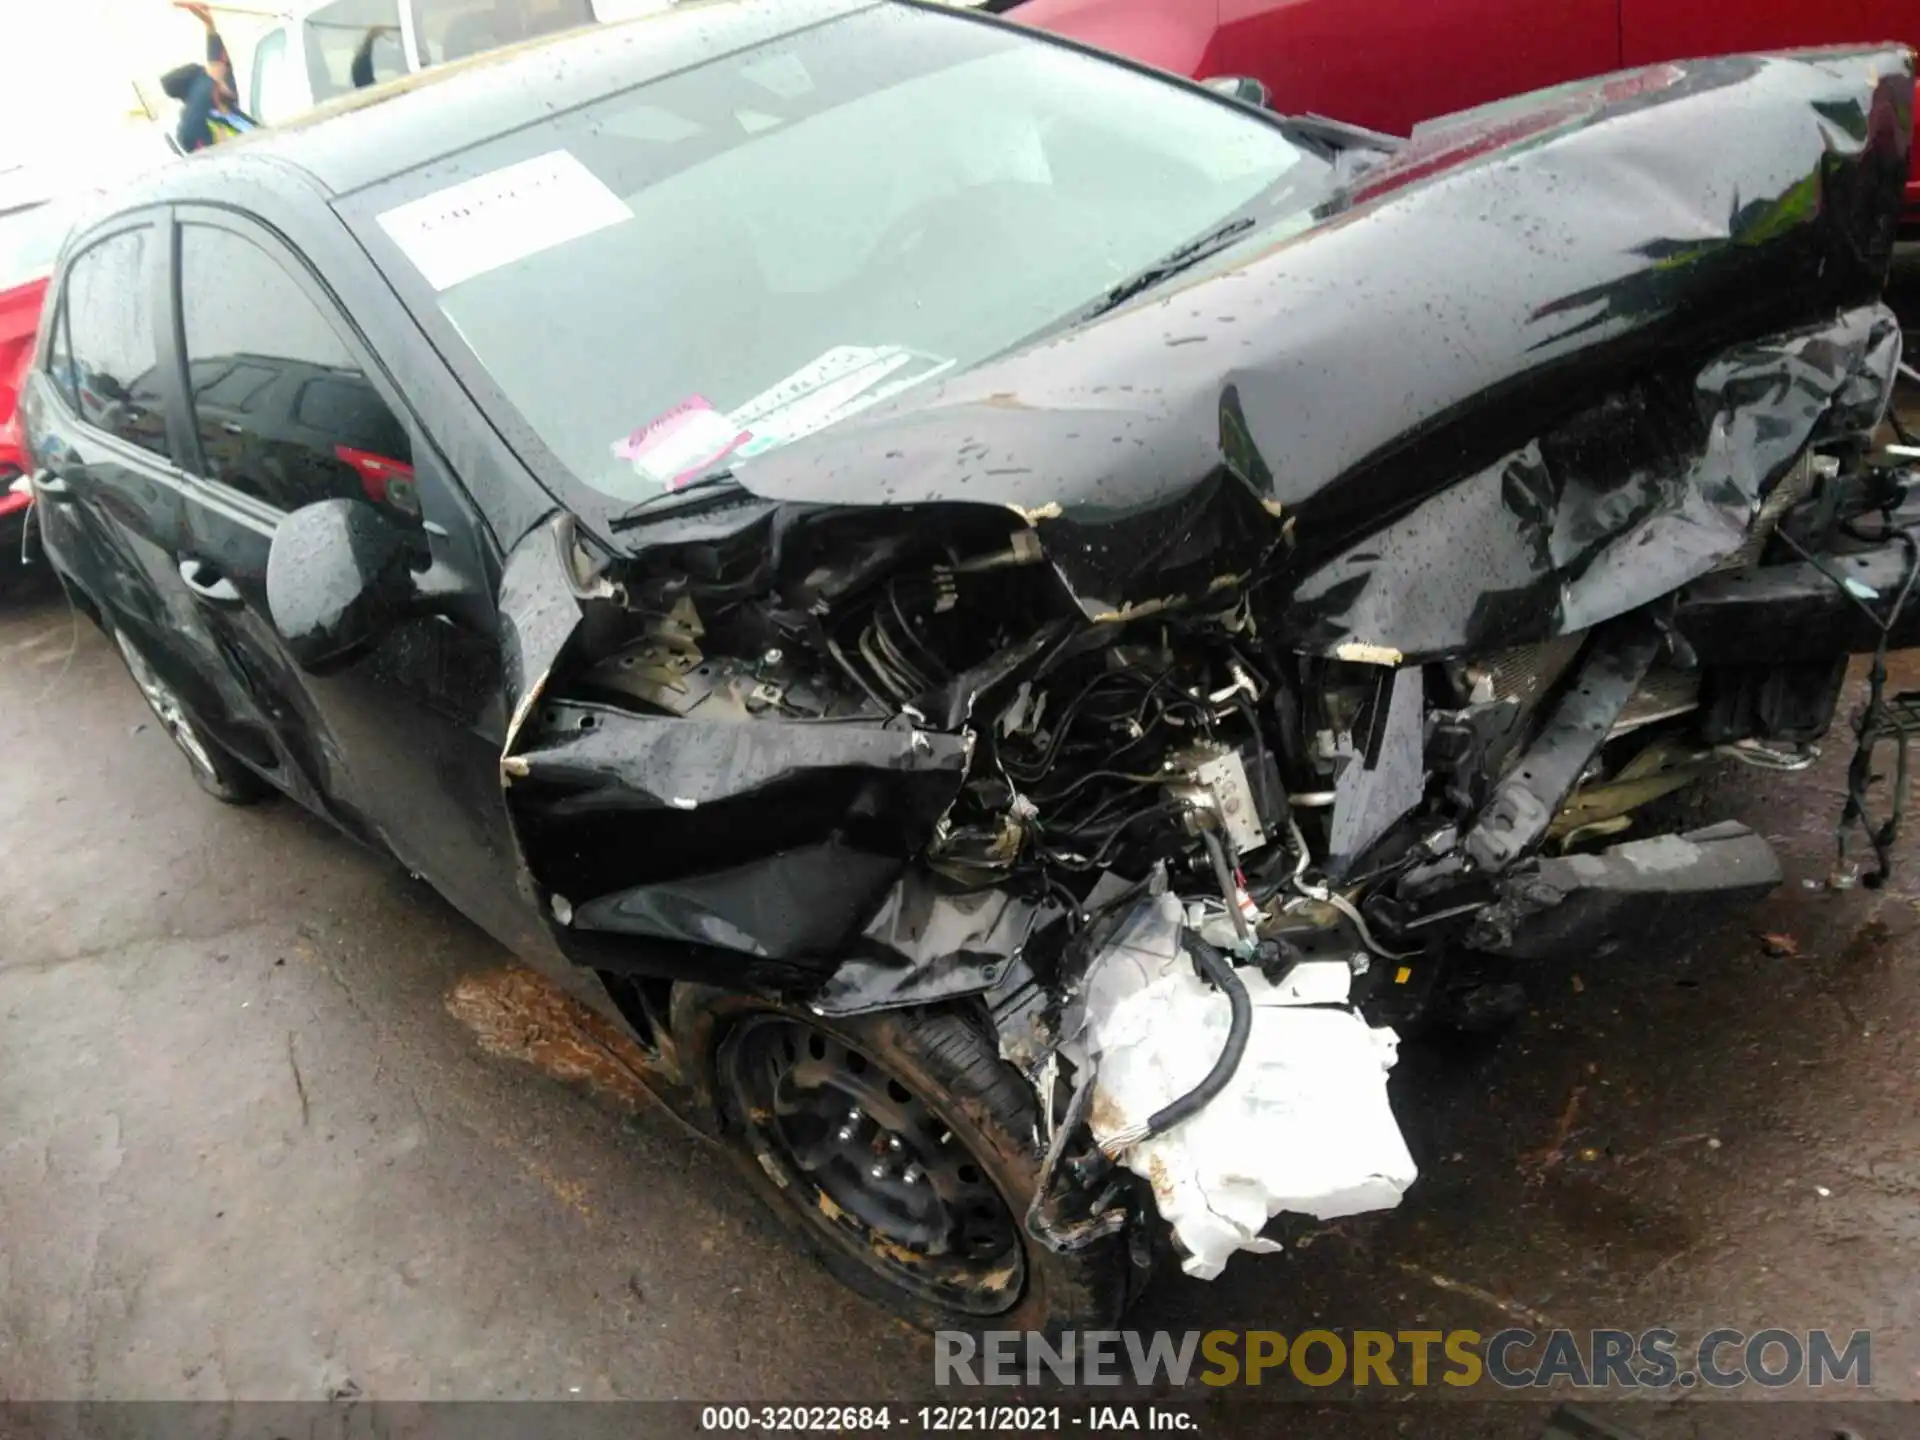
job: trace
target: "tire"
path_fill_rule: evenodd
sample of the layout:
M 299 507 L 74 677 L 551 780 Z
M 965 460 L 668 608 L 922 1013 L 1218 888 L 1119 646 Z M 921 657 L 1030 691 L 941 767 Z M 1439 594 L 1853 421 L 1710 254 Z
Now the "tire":
M 158 674 L 139 647 L 116 625 L 107 628 L 121 653 L 129 673 L 158 722 L 182 754 L 195 781 L 204 792 L 223 803 L 238 806 L 254 804 L 272 794 L 272 787 L 230 754 L 199 725 L 177 693 Z
M 752 1185 L 800 1246 L 843 1284 L 924 1330 L 1059 1330 L 1110 1327 L 1125 1309 L 1135 1277 L 1124 1231 L 1063 1255 L 1028 1236 L 1023 1221 L 1039 1175 L 1036 1100 L 1024 1079 L 1001 1060 L 982 1017 L 950 1007 L 916 1008 L 834 1020 L 749 997 L 704 992 L 702 1029 L 715 1038 L 713 1076 L 724 1140 Z M 778 1115 L 767 1088 L 766 1069 L 797 1048 L 828 1069 L 862 1061 L 875 1098 L 865 1122 L 843 1122 L 835 1137 L 855 1131 L 850 1147 L 869 1146 L 875 1166 L 892 1163 L 891 1173 L 871 1189 L 902 1193 L 901 1181 L 922 1161 L 928 1190 L 966 1183 L 967 1215 L 957 1254 L 906 1239 L 901 1228 L 867 1223 L 859 1198 L 835 1188 L 848 1183 L 836 1140 L 818 1143 L 836 1153 L 833 1165 L 804 1169 L 790 1137 L 811 1118 Z M 896 1153 L 883 1141 L 892 1101 L 906 1116 L 907 1148 Z M 1001 1211 L 992 1223 L 978 1219 L 991 1194 Z M 930 1155 L 926 1147 L 942 1130 L 949 1138 Z M 788 1095 L 811 1093 L 789 1081 Z

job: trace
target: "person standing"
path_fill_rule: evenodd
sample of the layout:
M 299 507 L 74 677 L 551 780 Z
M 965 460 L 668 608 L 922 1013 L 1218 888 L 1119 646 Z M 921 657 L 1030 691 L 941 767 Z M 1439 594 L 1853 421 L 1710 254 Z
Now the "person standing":
M 183 106 L 175 136 L 182 151 L 192 153 L 256 128 L 256 123 L 239 108 L 231 60 L 207 5 L 199 0 L 173 0 L 174 6 L 199 18 L 206 32 L 206 63 L 181 65 L 161 76 L 161 90 Z
M 380 40 L 397 33 L 396 27 L 388 24 L 378 24 L 369 28 L 352 58 L 350 69 L 350 78 L 354 89 L 366 88 L 376 83 L 374 48 Z

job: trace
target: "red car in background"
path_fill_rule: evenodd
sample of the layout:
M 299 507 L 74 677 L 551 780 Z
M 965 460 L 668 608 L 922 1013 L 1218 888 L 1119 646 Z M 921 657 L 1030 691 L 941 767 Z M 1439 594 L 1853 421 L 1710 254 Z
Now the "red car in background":
M 14 485 L 29 466 L 15 403 L 33 355 L 43 299 L 61 245 L 75 218 L 99 195 L 141 171 L 174 157 L 165 135 L 154 126 L 132 125 L 99 135 L 57 138 L 33 157 L 32 163 L 0 171 L 0 578 L 18 562 L 32 493 L 25 485 Z
M 1502 0 L 1030 0 L 1014 5 L 994 4 L 1010 18 L 1189 77 L 1248 76 L 1264 83 L 1279 111 L 1317 114 L 1403 136 L 1422 121 L 1546 86 L 1667 60 L 1842 43 L 1900 41 L 1920 49 L 1920 0 Z M 1920 240 L 1920 120 L 1917 116 L 1914 170 L 1907 187 L 1903 230 Z
M 70 215 L 66 206 L 40 199 L 0 211 L 0 575 L 12 567 L 18 556 L 32 495 L 25 487 L 13 488 L 13 484 L 27 469 L 24 441 L 15 402 L 32 358 L 43 297 Z
M 69 205 L 42 199 L 0 210 L 0 490 L 27 466 L 15 408 L 16 395 L 32 355 L 45 289 L 73 211 Z M 5 512 L 5 501 L 0 499 L 0 514 Z

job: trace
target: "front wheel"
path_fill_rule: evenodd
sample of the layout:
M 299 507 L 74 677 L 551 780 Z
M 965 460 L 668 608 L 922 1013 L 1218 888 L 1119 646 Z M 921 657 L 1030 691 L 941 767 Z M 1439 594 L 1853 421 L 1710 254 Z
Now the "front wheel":
M 1111 1326 L 1126 1305 L 1130 1275 L 1125 1236 L 1111 1235 L 1071 1254 L 1059 1254 L 1028 1237 L 1022 1221 L 1038 1179 L 1036 1100 L 1024 1080 L 1000 1059 L 989 1033 L 966 1012 L 943 1008 L 902 1010 L 837 1021 L 735 995 L 714 998 L 717 1090 L 727 1134 L 755 1187 L 799 1243 L 842 1282 L 924 1328 L 1065 1330 Z
M 272 789 L 202 731 L 174 689 L 164 681 L 135 642 L 116 626 L 110 632 L 130 673 L 157 720 L 186 759 L 194 779 L 203 791 L 224 803 L 236 805 L 251 804 L 269 795 Z

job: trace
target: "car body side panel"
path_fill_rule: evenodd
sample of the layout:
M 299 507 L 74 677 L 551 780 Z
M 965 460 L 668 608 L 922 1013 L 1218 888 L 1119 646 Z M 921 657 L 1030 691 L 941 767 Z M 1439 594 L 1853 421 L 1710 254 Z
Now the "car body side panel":
M 178 382 L 167 363 L 168 281 L 164 211 L 150 210 L 109 221 L 80 242 L 79 255 L 136 227 L 147 232 L 145 256 L 156 360 L 152 369 L 133 380 L 124 399 L 109 399 L 78 355 L 71 368 L 76 397 L 59 393 L 41 370 L 29 376 L 24 412 L 37 471 L 38 524 L 43 544 L 56 566 L 81 588 L 104 623 L 125 633 L 212 736 L 237 753 L 258 752 L 267 726 L 250 693 L 228 667 L 220 638 L 206 623 L 180 571 L 188 525 L 185 495 L 191 483 L 182 466 L 144 446 L 111 437 L 74 410 L 73 398 L 104 423 L 111 415 L 177 456 L 181 439 L 172 418 Z
M 407 616 L 384 633 L 368 652 L 322 676 L 303 672 L 277 633 L 266 598 L 266 576 L 282 512 L 275 504 L 207 479 L 195 479 L 189 493 L 188 553 L 222 575 L 238 596 L 225 604 L 199 597 L 207 624 L 223 633 L 232 668 L 245 676 L 271 720 L 289 790 L 312 789 L 314 808 L 393 855 L 503 942 L 534 957 L 542 951 L 540 930 L 512 883 L 517 863 L 496 778 L 507 715 L 493 602 L 495 552 L 487 527 L 411 411 L 410 399 L 436 395 L 433 366 L 415 368 L 405 391 L 394 381 L 395 364 L 368 345 L 366 329 L 395 320 L 363 255 L 318 201 L 306 209 L 304 233 L 314 248 L 303 254 L 247 218 L 198 206 L 179 206 L 179 219 L 203 230 L 216 226 L 271 260 L 294 288 L 277 293 L 313 308 L 308 318 L 331 326 L 375 400 L 409 436 L 412 484 L 427 523 L 416 531 L 423 585 L 435 594 L 434 612 Z M 262 434 L 283 434 L 275 379 L 260 390 Z M 228 458 L 236 474 L 289 464 L 262 451 L 243 450 Z M 179 423 L 195 450 L 203 443 L 184 401 Z M 182 283 L 180 304 L 194 304 Z
M 165 498 L 144 555 L 104 517 L 95 474 L 99 455 L 125 450 L 94 438 L 38 370 L 31 377 L 27 407 L 35 455 L 54 473 L 39 491 L 47 548 L 54 565 L 111 623 L 130 625 L 201 720 L 303 803 L 393 854 L 521 957 L 571 979 L 572 974 L 515 882 L 518 865 L 498 777 L 508 709 L 493 609 L 501 562 L 497 533 L 519 534 L 551 505 L 492 432 L 310 180 L 285 166 L 256 160 L 182 169 L 166 183 L 198 222 L 219 217 L 188 208 L 201 201 L 220 205 L 229 225 L 274 238 L 310 265 L 311 296 L 329 298 L 387 383 L 386 399 L 416 422 L 414 487 L 430 525 L 432 612 L 404 621 L 371 654 L 324 681 L 302 673 L 276 639 L 261 585 L 280 514 L 269 504 L 154 461 L 140 464 L 148 483 L 127 493 Z M 185 395 L 170 277 L 157 269 L 170 437 L 178 453 L 197 453 L 197 429 Z M 212 604 L 183 586 L 180 566 L 203 560 L 233 585 L 239 604 Z M 76 245 L 125 225 L 108 217 Z

